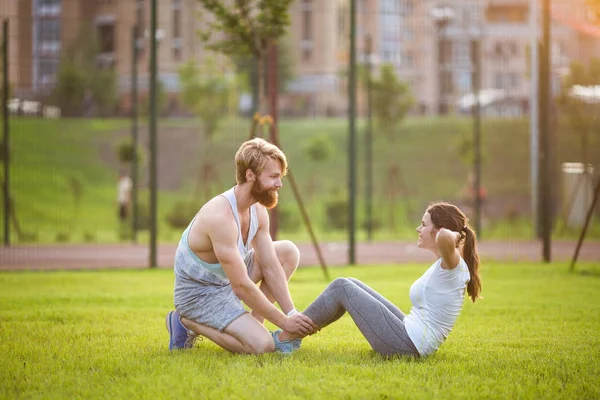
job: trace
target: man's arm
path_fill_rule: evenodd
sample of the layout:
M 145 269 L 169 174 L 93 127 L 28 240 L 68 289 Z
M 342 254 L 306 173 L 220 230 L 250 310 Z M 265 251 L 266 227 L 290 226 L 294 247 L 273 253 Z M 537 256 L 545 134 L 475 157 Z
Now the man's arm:
M 273 305 L 269 301 L 249 277 L 243 260 L 237 248 L 237 238 L 238 230 L 234 220 L 224 222 L 222 216 L 213 218 L 207 222 L 209 236 L 212 242 L 214 252 L 230 282 L 234 293 L 249 307 L 277 326 L 289 332 L 307 334 L 312 332 L 313 328 L 310 322 L 297 316 L 288 317 Z
M 269 218 L 267 210 L 263 207 L 256 206 L 257 211 L 259 226 L 253 242 L 254 251 L 261 268 L 263 275 L 263 279 L 273 296 L 283 311 L 287 314 L 295 308 L 289 290 L 287 279 L 285 273 L 276 253 L 270 233 Z

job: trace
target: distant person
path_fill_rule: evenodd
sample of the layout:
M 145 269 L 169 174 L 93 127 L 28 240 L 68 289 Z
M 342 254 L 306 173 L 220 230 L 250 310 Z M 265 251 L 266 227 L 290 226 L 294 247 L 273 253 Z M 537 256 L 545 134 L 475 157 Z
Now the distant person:
M 461 191 L 461 196 L 466 204 L 469 210 L 474 209 L 475 205 L 476 198 L 475 179 L 475 175 L 472 171 L 468 172 L 467 181 Z M 487 199 L 487 191 L 485 187 L 480 183 L 479 190 L 479 198 L 482 209 Z
M 128 219 L 130 206 L 131 202 L 131 193 L 133 185 L 131 178 L 127 175 L 121 174 L 118 179 L 117 190 L 118 216 L 120 221 L 124 222 Z
M 375 351 L 384 355 L 426 356 L 435 352 L 446 339 L 451 331 L 463 306 L 465 291 L 474 303 L 481 292 L 476 234 L 469 225 L 466 217 L 456 206 L 446 203 L 436 203 L 428 207 L 418 228 L 418 247 L 431 251 L 437 259 L 411 287 L 409 294 L 413 306 L 407 316 L 397 307 L 363 282 L 353 278 L 339 278 L 333 281 L 302 314 L 308 316 L 320 329 L 336 321 L 348 312 L 363 335 Z M 277 331 L 273 334 L 281 343 L 288 344 L 303 336 L 295 333 Z
M 265 319 L 282 329 L 303 337 L 314 332 L 315 328 L 309 317 L 301 314 L 295 309 L 288 287 L 288 281 L 298 266 L 300 252 L 290 240 L 273 242 L 269 233 L 269 210 L 278 204 L 278 193 L 287 170 L 287 159 L 277 146 L 258 138 L 243 143 L 235 155 L 237 185 L 207 202 L 198 212 L 183 233 L 175 254 L 174 273 L 174 303 L 176 310 L 167 314 L 166 323 L 170 335 L 169 350 L 192 347 L 197 335 L 202 335 L 230 352 L 256 354 L 275 351 L 289 352 L 300 345 L 300 339 L 281 345 L 263 325 Z M 242 301 L 252 310 L 247 313 Z M 282 311 L 273 305 L 276 300 Z
M 93 115 L 94 103 L 94 98 L 93 94 L 91 90 L 87 89 L 84 94 L 83 101 L 83 116 L 86 117 L 92 117 Z

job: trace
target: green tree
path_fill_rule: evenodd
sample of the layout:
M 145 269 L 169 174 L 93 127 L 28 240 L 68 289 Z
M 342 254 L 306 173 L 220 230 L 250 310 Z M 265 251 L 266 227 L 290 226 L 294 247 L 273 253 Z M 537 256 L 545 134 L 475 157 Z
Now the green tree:
M 315 192 L 318 188 L 319 165 L 330 160 L 335 151 L 335 147 L 329 135 L 325 134 L 318 134 L 320 135 L 313 136 L 307 140 L 304 147 L 304 151 L 311 162 L 311 164 L 309 164 L 315 168 L 309 174 L 307 189 L 306 191 L 308 199 L 310 200 Z
M 294 79 L 295 75 L 295 60 L 292 53 L 292 47 L 290 42 L 290 38 L 286 36 L 282 40 L 278 41 L 277 46 L 278 61 L 277 65 L 278 89 L 280 93 L 285 91 L 288 83 Z M 240 55 L 232 58 L 238 71 L 242 72 L 246 81 L 246 86 L 254 90 L 258 90 L 254 86 L 256 83 L 258 73 L 256 60 L 250 55 Z M 265 62 L 263 66 L 265 76 L 268 68 Z M 265 81 L 262 85 L 266 85 Z
M 77 38 L 65 52 L 61 59 L 56 78 L 57 82 L 52 94 L 52 98 L 61 109 L 64 115 L 80 115 L 90 112 L 92 105 L 97 108 L 97 112 L 101 115 L 108 115 L 113 112 L 117 99 L 117 76 L 114 70 L 101 67 L 96 59 L 99 53 L 98 40 L 93 30 L 88 27 L 83 27 Z
M 581 161 L 587 164 L 587 152 L 589 135 L 598 123 L 597 116 L 600 115 L 600 102 L 584 97 L 578 94 L 574 89 L 579 89 L 600 84 L 600 59 L 591 59 L 587 68 L 578 62 L 571 65 L 569 75 L 565 77 L 562 84 L 561 92 L 558 98 L 558 104 L 566 115 L 568 122 L 574 133 L 580 135 L 581 151 Z
M 201 168 L 201 175 L 197 182 L 196 192 L 198 192 L 202 181 L 204 185 L 206 198 L 210 198 L 210 189 L 211 183 L 219 180 L 210 160 L 210 155 L 213 138 L 218 129 L 219 123 L 225 115 L 230 96 L 234 91 L 230 90 L 230 86 L 235 84 L 235 78 L 226 76 L 214 58 L 207 58 L 199 69 L 194 60 L 190 60 L 179 67 L 179 78 L 181 86 L 181 101 L 189 110 L 199 117 L 203 124 L 203 134 L 204 142 L 202 146 L 203 156 L 203 164 Z
M 285 33 L 290 21 L 288 9 L 293 0 L 237 0 L 233 3 L 228 1 L 208 0 L 198 0 L 207 12 L 212 15 L 213 19 L 202 21 L 209 27 L 201 33 L 201 38 L 206 42 L 209 49 L 222 53 L 232 58 L 247 56 L 253 57 L 256 62 L 258 74 L 257 80 L 259 104 L 258 110 L 262 115 L 266 106 L 264 86 L 265 70 L 264 66 L 268 47 L 271 41 L 277 42 Z
M 387 63 L 382 66 L 379 79 L 373 79 L 372 86 L 373 113 L 379 129 L 386 136 L 390 142 L 393 142 L 398 130 L 399 126 L 414 103 L 414 101 L 408 85 L 397 77 L 393 65 Z
M 396 226 L 394 214 L 396 197 L 398 193 L 399 188 L 404 186 L 404 181 L 402 177 L 400 166 L 396 160 L 397 159 L 394 155 L 396 151 L 396 137 L 399 131 L 399 126 L 414 103 L 414 101 L 408 85 L 404 82 L 399 80 L 392 64 L 387 63 L 382 66 L 379 78 L 372 81 L 372 108 L 378 131 L 384 134 L 388 143 L 386 147 L 390 153 L 388 155 L 389 164 L 387 168 L 387 182 L 386 186 L 390 202 L 390 215 L 388 219 L 393 229 Z M 410 207 L 406 207 L 409 213 Z

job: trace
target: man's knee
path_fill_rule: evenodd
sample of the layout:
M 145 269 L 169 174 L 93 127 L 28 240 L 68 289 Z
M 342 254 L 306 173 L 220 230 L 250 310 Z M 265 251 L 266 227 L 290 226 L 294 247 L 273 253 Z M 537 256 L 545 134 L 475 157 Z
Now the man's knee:
M 298 265 L 300 258 L 300 254 L 299 250 L 296 245 L 292 242 L 288 240 L 283 240 L 277 242 L 276 252 L 278 257 L 281 264 L 289 268 L 295 269 Z

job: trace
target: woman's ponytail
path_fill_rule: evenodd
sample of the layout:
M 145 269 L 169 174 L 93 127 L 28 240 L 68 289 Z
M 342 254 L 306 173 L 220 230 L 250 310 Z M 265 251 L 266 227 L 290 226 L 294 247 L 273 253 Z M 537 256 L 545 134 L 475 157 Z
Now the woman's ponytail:
M 467 291 L 473 302 L 480 298 L 481 286 L 481 281 L 479 275 L 479 268 L 480 260 L 478 254 L 476 232 L 467 224 L 463 229 L 465 236 L 463 250 L 463 257 L 468 267 L 470 274 L 470 280 L 467 286 Z

